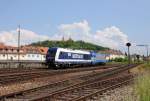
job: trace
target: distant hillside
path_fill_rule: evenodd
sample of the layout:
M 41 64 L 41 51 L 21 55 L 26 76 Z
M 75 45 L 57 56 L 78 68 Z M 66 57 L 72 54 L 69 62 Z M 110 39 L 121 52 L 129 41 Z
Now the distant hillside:
M 71 40 L 65 41 L 53 41 L 45 40 L 47 41 L 43 41 L 30 44 L 34 46 L 38 46 L 53 47 L 60 47 L 65 48 L 78 49 L 93 50 L 97 51 L 109 49 L 109 48 L 104 47 L 100 46 L 90 43 L 82 41 L 75 41 Z

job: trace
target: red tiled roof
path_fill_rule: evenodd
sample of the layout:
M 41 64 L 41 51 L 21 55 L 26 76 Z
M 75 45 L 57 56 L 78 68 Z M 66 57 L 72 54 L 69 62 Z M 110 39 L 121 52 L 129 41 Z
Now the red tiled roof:
M 122 55 L 124 54 L 119 50 L 118 50 L 108 49 L 110 50 L 100 51 L 102 53 L 109 54 Z
M 46 54 L 48 50 L 48 47 L 34 46 L 24 46 L 23 48 L 26 52 L 30 52 L 37 53 Z
M 21 50 L 20 53 L 23 53 L 26 54 L 26 53 L 34 53 L 34 54 L 46 54 L 47 53 L 48 47 L 39 47 L 37 46 L 36 48 L 35 46 L 21 46 L 20 49 Z M 3 52 L 5 53 L 6 51 L 7 53 L 17 53 L 17 52 L 13 52 L 13 50 L 18 50 L 18 47 L 7 46 L 3 44 L 0 44 L 0 49 L 3 49 L 4 51 Z M 10 52 L 8 50 L 11 50 Z M 11 51 L 12 51 L 12 52 Z
M 0 48 L 4 48 L 6 46 L 2 43 L 0 43 Z

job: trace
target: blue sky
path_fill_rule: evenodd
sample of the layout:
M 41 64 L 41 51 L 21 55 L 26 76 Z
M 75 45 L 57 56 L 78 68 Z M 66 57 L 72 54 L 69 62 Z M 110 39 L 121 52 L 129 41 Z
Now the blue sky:
M 89 26 L 90 26 L 91 31 L 89 32 L 94 33 L 98 30 L 102 30 L 102 31 L 106 28 L 113 26 L 117 27 L 120 31 L 127 35 L 129 40 L 132 42 L 148 44 L 150 43 L 149 37 L 150 31 L 149 32 L 150 20 L 150 12 L 149 14 L 150 6 L 150 0 L 0 0 L 0 31 L 2 35 L 2 31 L 9 31 L 16 29 L 18 24 L 20 24 L 22 28 L 28 30 L 32 31 L 41 35 L 46 35 L 50 37 L 57 33 L 59 33 L 58 28 L 63 24 L 68 24 L 79 23 L 85 20 L 87 21 Z

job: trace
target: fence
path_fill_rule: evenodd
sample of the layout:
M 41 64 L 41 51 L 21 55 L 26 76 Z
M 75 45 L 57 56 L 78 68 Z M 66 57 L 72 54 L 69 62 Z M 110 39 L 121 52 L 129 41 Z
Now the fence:
M 18 61 L 20 62 L 16 61 L 0 61 L 0 68 L 47 68 L 47 65 L 45 65 L 45 62 L 37 61 Z

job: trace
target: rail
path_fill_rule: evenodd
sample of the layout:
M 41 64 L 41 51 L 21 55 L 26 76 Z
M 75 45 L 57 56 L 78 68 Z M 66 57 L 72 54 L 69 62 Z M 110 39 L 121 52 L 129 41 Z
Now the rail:
M 118 67 L 112 70 L 105 71 L 102 73 L 93 73 L 93 75 L 88 75 L 79 77 L 80 79 L 84 79 L 84 81 L 82 82 L 78 82 L 77 84 L 73 84 L 69 86 L 65 87 L 62 88 L 56 91 L 54 91 L 54 92 L 47 95 L 47 94 L 42 95 L 44 96 L 37 96 L 32 99 L 29 100 L 34 101 L 36 101 L 46 99 L 53 98 L 53 96 L 58 95 L 62 92 L 65 91 L 78 87 L 88 84 L 92 82 L 97 81 L 105 77 L 110 76 L 116 74 L 118 74 L 125 71 L 138 65 L 139 64 L 134 64 L 132 65 L 131 65 L 127 66 L 129 65 Z M 10 97 L 19 95 L 23 95 L 27 93 L 28 92 L 32 92 L 33 90 L 33 92 L 38 90 L 42 90 L 44 87 L 39 88 L 41 87 L 37 88 L 34 89 L 30 90 L 29 90 L 18 92 L 13 93 L 8 95 L 4 95 L 0 97 L 1 99 L 6 98 L 10 96 Z M 57 83 L 60 84 L 61 84 L 61 82 Z M 63 80 L 62 83 L 64 82 Z M 51 87 L 50 85 L 49 87 Z

